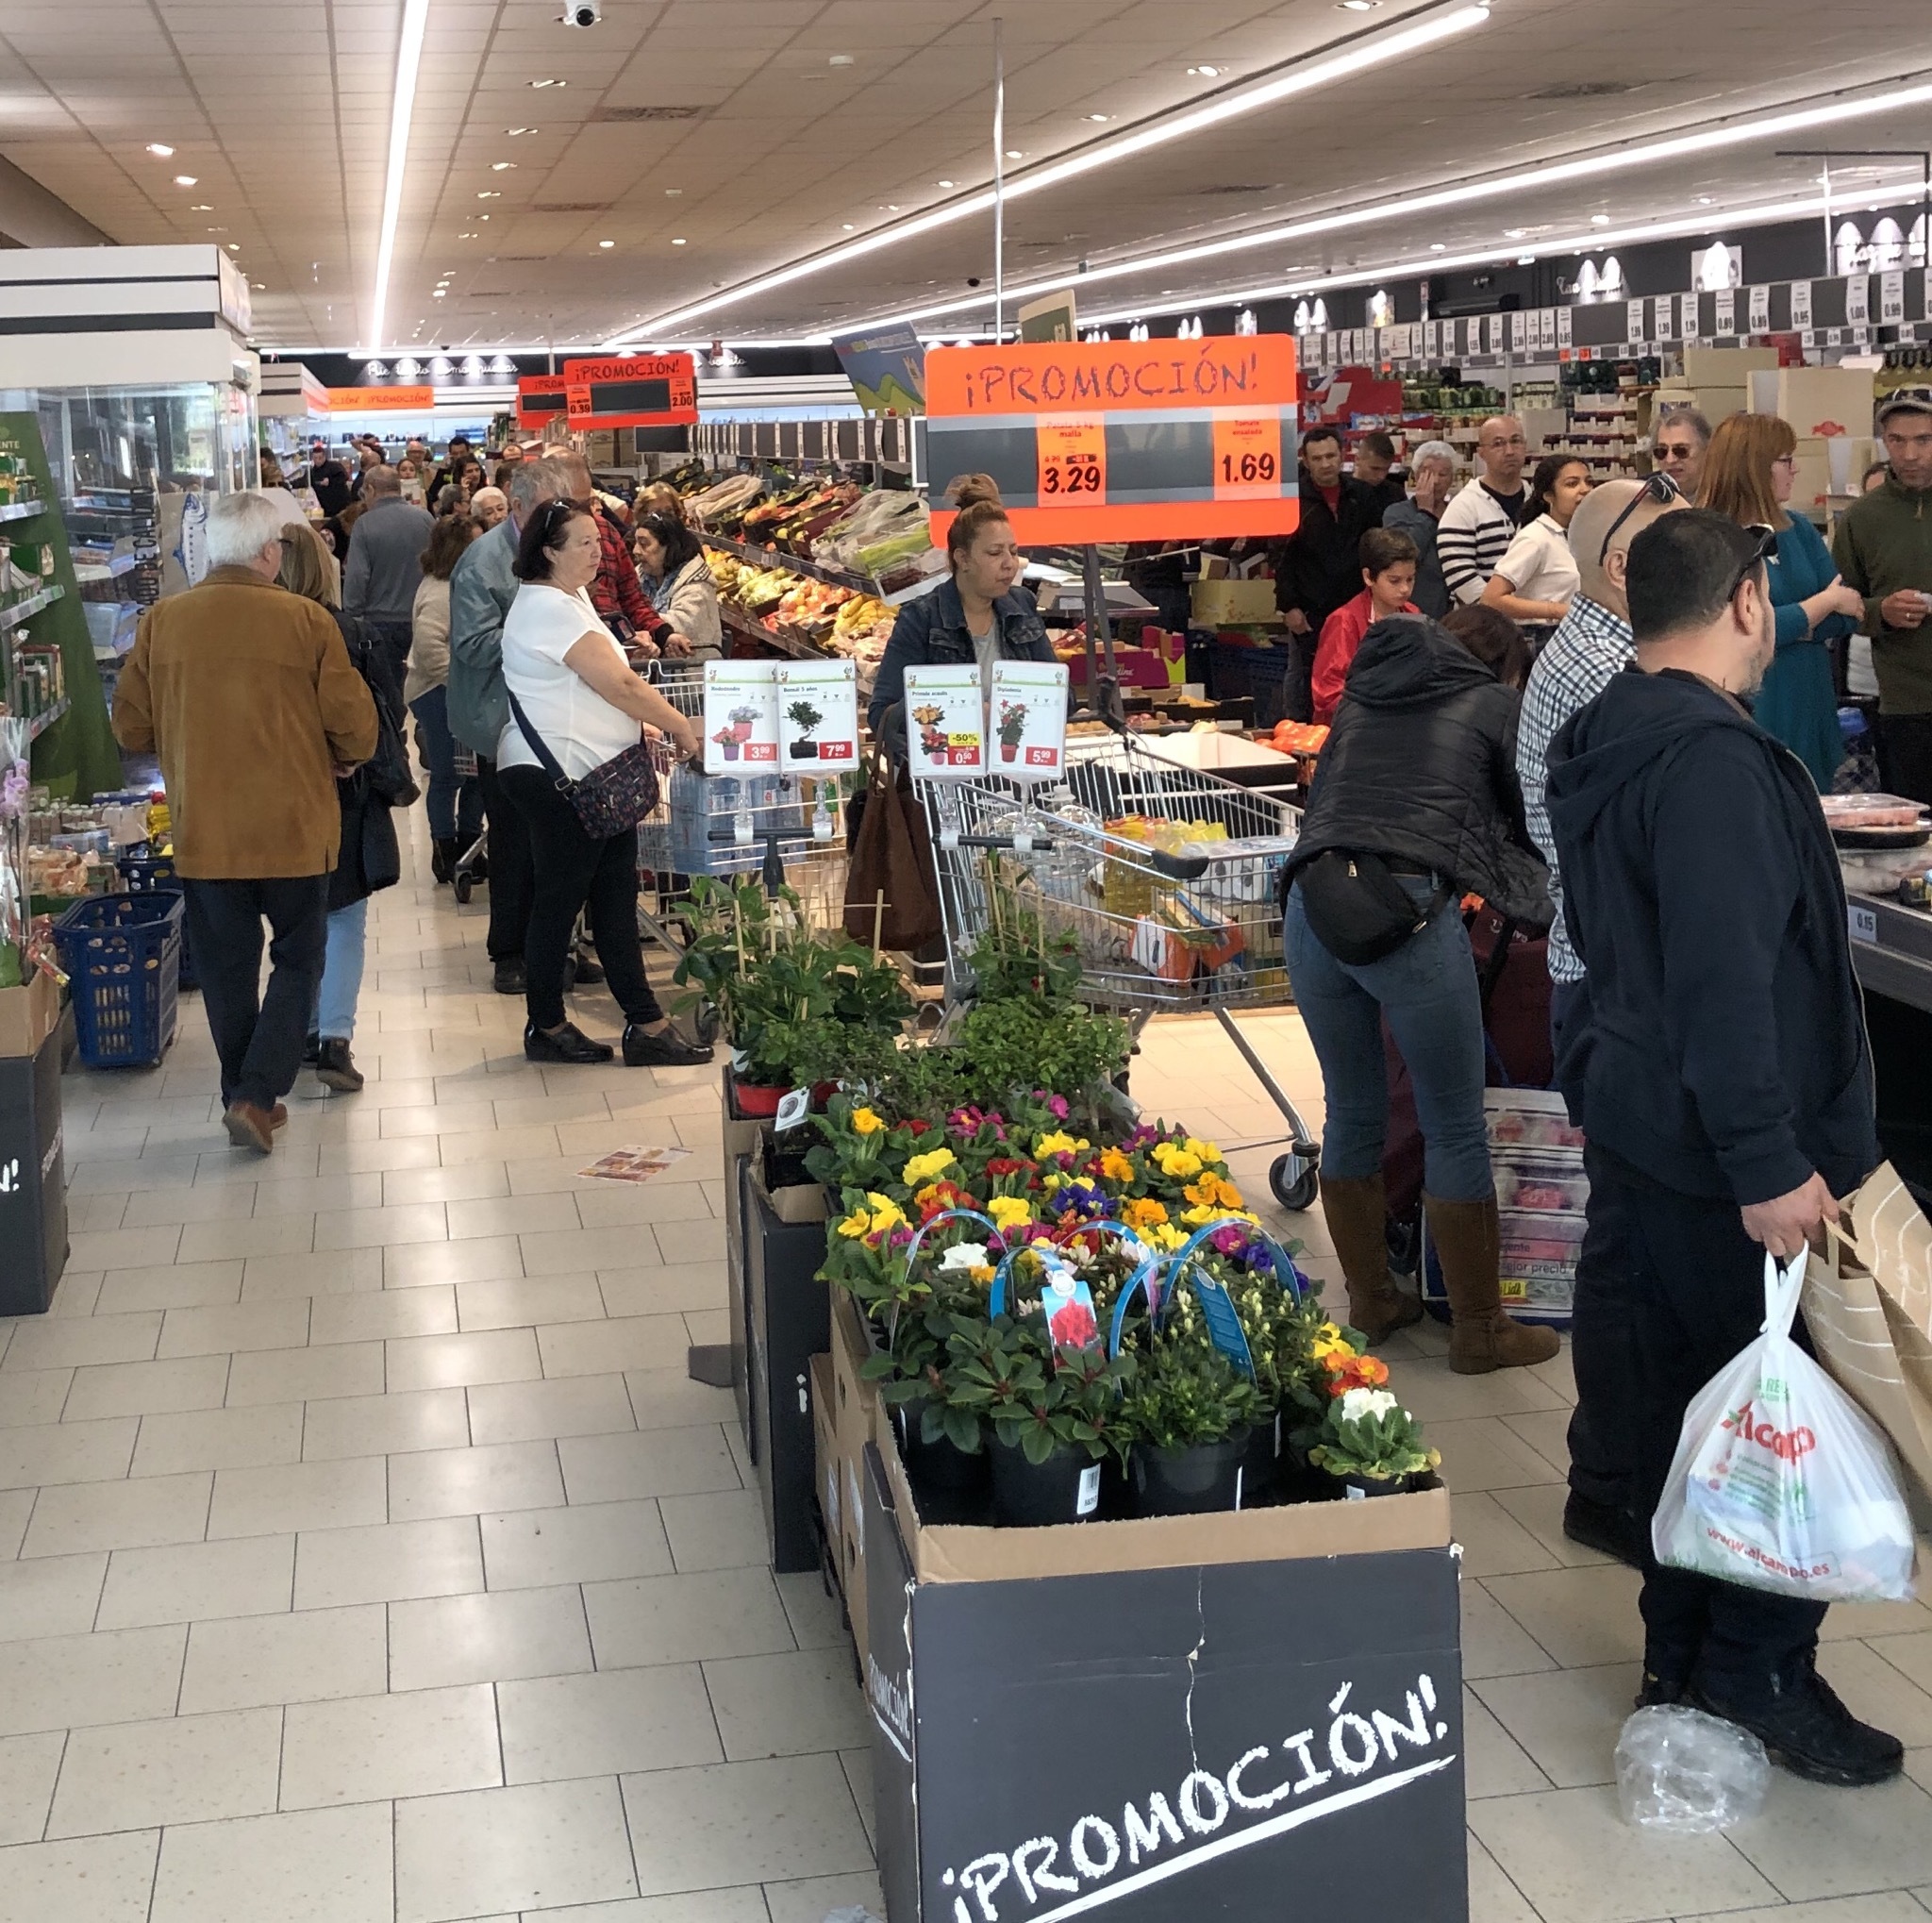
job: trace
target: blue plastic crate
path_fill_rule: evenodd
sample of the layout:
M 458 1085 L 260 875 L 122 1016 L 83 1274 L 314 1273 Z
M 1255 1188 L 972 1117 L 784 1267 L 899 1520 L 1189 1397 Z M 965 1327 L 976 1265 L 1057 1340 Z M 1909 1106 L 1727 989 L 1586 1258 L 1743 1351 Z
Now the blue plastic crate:
M 155 854 L 144 845 L 119 856 L 116 864 L 129 893 L 142 894 L 160 890 L 182 895 L 186 894 L 176 874 L 173 856 Z M 185 992 L 199 988 L 184 917 L 181 928 L 181 951 L 178 977 L 178 987 Z
M 148 1065 L 158 1062 L 173 1039 L 176 1025 L 183 904 L 172 889 L 145 893 L 90 898 L 76 902 L 56 923 L 53 931 L 62 967 L 71 979 L 78 1051 L 83 1063 L 92 1067 Z
M 1254 703 L 1254 726 L 1265 729 L 1287 716 L 1289 678 L 1293 662 L 1292 649 L 1286 645 L 1264 647 L 1217 641 L 1212 644 L 1208 664 L 1209 693 L 1216 701 L 1251 697 Z

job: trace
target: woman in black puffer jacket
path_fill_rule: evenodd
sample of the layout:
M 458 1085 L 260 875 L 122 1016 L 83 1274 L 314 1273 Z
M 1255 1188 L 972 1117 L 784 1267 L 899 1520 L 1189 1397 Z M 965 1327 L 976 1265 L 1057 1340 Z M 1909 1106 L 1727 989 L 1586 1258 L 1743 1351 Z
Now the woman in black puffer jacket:
M 1518 923 L 1540 929 L 1552 920 L 1545 867 L 1527 833 L 1514 766 L 1520 696 L 1450 631 L 1423 616 L 1383 620 L 1363 638 L 1321 761 L 1284 888 L 1284 945 L 1293 991 L 1324 1073 L 1326 1109 L 1321 1173 L 1324 1216 L 1347 1281 L 1351 1321 L 1374 1341 L 1420 1317 L 1420 1304 L 1396 1289 L 1388 1268 L 1382 1165 L 1389 1114 L 1382 1023 L 1385 1019 L 1410 1073 L 1425 1152 L 1424 1206 L 1453 1313 L 1451 1368 L 1464 1374 L 1549 1360 L 1559 1345 L 1553 1331 L 1518 1325 L 1501 1308 L 1497 1212 L 1483 1112 L 1486 1060 L 1479 985 L 1458 903 L 1472 892 Z

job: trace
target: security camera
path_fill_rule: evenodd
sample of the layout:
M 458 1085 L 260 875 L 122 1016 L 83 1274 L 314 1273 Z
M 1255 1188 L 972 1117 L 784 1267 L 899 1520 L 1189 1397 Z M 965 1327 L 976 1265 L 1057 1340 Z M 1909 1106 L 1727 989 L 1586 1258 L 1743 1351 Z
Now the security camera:
M 600 24 L 602 19 L 602 0 L 567 0 L 560 17 L 562 24 L 577 28 L 588 28 Z

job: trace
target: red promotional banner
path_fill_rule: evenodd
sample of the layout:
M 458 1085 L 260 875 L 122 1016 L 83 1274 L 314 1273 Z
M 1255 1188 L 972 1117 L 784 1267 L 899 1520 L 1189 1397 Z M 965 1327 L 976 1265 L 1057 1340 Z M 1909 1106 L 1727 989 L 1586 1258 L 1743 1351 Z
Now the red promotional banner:
M 566 386 L 567 417 L 573 428 L 691 425 L 698 421 L 694 360 L 688 352 L 600 359 L 566 360 L 562 377 Z
M 519 427 L 527 431 L 539 430 L 566 408 L 566 378 L 562 376 L 522 376 L 517 383 L 516 417 Z

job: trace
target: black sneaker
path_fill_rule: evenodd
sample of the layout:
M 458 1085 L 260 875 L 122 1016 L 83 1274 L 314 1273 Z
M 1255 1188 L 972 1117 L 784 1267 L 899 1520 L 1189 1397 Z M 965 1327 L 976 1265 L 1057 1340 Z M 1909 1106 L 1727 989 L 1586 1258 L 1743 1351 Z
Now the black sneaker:
M 508 995 L 523 995 L 526 990 L 526 976 L 525 963 L 521 956 L 497 960 L 494 964 L 492 987 L 497 994 Z
M 444 884 L 450 881 L 459 856 L 458 845 L 454 839 L 436 839 L 431 843 L 431 873 L 436 884 Z
M 567 1021 L 556 1033 L 547 1033 L 531 1025 L 525 1030 L 524 1048 L 526 1059 L 533 1062 L 577 1065 L 607 1063 L 612 1061 L 615 1052 L 609 1045 L 591 1040 Z
M 339 1093 L 358 1093 L 365 1085 L 365 1077 L 354 1066 L 349 1041 L 331 1037 L 321 1041 L 316 1067 L 318 1079 L 325 1086 Z
M 1732 1707 L 1705 1688 L 1693 1686 L 1687 1698 L 1696 1707 L 1747 1730 L 1761 1740 L 1772 1761 L 1801 1779 L 1837 1786 L 1870 1786 L 1899 1776 L 1903 1765 L 1903 1747 L 1898 1738 L 1857 1719 L 1815 1669 L 1815 1658 L 1808 1656 L 1790 1681 L 1773 1676 L 1769 1701 L 1757 1708 Z
M 1685 1703 L 1688 1687 L 1683 1681 L 1673 1676 L 1655 1672 L 1646 1666 L 1634 1705 L 1639 1710 L 1651 1707 L 1679 1705 Z
M 626 1066 L 654 1065 L 700 1065 L 712 1060 L 712 1047 L 689 1042 L 672 1026 L 653 1035 L 640 1025 L 626 1025 L 623 1037 L 624 1061 Z
M 1563 1533 L 1571 1540 L 1640 1570 L 1643 1568 L 1648 1533 L 1641 1520 L 1631 1513 L 1591 1500 L 1572 1490 L 1568 1497 L 1563 1516 Z
M 317 1063 L 322 1045 L 319 1035 L 311 1034 L 306 1037 L 302 1060 L 305 1065 L 312 1066 Z
M 591 949 L 585 945 L 578 945 L 574 952 L 575 965 L 575 981 L 577 986 L 589 986 L 604 983 L 606 973 Z

